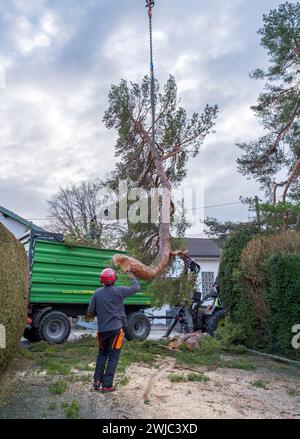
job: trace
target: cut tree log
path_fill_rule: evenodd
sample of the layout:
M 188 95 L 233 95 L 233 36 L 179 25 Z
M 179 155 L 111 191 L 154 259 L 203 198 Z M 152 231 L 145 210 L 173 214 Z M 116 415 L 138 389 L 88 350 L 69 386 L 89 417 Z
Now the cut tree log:
M 197 331 L 193 333 L 184 334 L 184 335 L 174 339 L 173 340 L 169 345 L 168 347 L 173 350 L 177 350 L 181 347 L 184 346 L 190 350 L 194 350 L 198 347 L 200 342 L 202 338 L 209 336 L 207 333 L 203 333 L 202 331 Z
M 154 261 L 154 263 L 150 266 L 145 265 L 140 261 L 130 256 L 122 254 L 117 254 L 113 256 L 113 263 L 117 266 L 121 268 L 124 273 L 129 270 L 138 278 L 144 280 L 149 280 L 154 279 L 168 267 L 171 258 L 178 256 L 187 256 L 187 251 L 180 250 L 172 252 L 166 248 L 164 253 L 159 260 Z

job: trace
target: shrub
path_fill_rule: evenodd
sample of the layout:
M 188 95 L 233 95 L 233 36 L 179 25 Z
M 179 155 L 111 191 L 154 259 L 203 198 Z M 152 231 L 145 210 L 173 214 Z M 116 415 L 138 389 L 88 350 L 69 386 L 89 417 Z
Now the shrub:
M 242 325 L 238 323 L 234 323 L 227 315 L 225 318 L 225 324 L 217 328 L 215 335 L 216 339 L 221 343 L 222 347 L 229 348 L 233 345 L 239 345 L 246 341 L 245 333 L 244 329 Z
M 230 316 L 234 313 L 237 304 L 235 286 L 235 272 L 238 266 L 242 252 L 247 244 L 257 232 L 257 228 L 254 226 L 250 226 L 238 230 L 232 233 L 226 240 L 222 251 L 221 260 L 219 271 L 219 282 L 222 299 L 223 300 L 226 313 Z
M 28 281 L 29 277 L 27 256 L 23 246 L 17 240 L 1 223 L 0 226 L 0 259 L 1 263 L 0 268 L 0 324 L 5 327 L 6 337 L 6 349 L 0 349 L 0 373 L 4 370 L 13 356 L 17 349 L 26 324 L 28 297 Z
M 267 347 L 269 334 L 268 325 L 268 315 L 273 312 L 269 307 L 270 302 L 266 300 L 266 293 L 268 288 L 269 278 L 267 263 L 268 258 L 273 255 L 288 254 L 300 254 L 300 234 L 293 231 L 285 231 L 275 235 L 260 236 L 251 240 L 241 254 L 240 262 L 235 273 L 235 306 L 231 316 L 235 323 L 239 323 L 243 326 L 248 346 L 254 347 L 259 349 Z
M 277 255 L 269 258 L 267 265 L 267 270 L 269 275 L 270 281 L 269 287 L 266 295 L 266 299 L 270 311 L 268 316 L 267 325 L 269 335 L 268 340 L 270 350 L 279 354 L 284 355 L 300 361 L 300 349 L 294 349 L 292 346 L 292 338 L 295 334 L 292 333 L 292 327 L 300 323 L 300 255 Z

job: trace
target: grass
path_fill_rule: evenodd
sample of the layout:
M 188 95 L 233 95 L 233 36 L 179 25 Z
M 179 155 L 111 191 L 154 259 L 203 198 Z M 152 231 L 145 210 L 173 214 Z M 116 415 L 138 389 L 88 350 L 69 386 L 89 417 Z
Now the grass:
M 240 370 L 252 371 L 256 370 L 256 365 L 254 364 L 250 361 L 246 359 L 237 359 L 235 360 L 226 360 L 222 362 L 220 366 L 223 368 L 242 369 Z
M 185 382 L 186 380 L 185 376 L 184 375 L 174 374 L 170 374 L 169 377 L 170 382 L 174 383 Z
M 47 358 L 42 360 L 40 366 L 41 364 L 42 369 L 46 370 L 48 375 L 70 375 L 71 369 L 72 368 L 63 362 L 62 362 L 57 358 Z
M 19 347 L 18 350 L 18 354 L 22 357 L 29 360 L 33 360 L 34 358 L 34 354 L 28 349 L 21 347 Z
M 267 383 L 260 379 L 256 379 L 258 380 L 253 381 L 252 380 L 250 384 L 254 387 L 266 390 L 268 389 L 267 384 Z
M 189 373 L 188 375 L 172 374 L 169 375 L 169 378 L 170 382 L 174 383 L 187 382 L 205 382 L 209 381 L 209 378 L 206 376 L 200 373 Z
M 190 373 L 187 375 L 187 379 L 188 381 L 199 382 L 205 382 L 209 381 L 209 377 L 206 376 L 206 375 L 198 373 Z
M 89 366 L 90 363 L 95 361 L 97 352 L 97 341 L 93 338 L 90 339 L 85 337 L 84 340 L 79 340 L 71 343 L 67 343 L 60 345 L 49 345 L 43 341 L 30 345 L 29 349 L 34 355 L 38 365 L 50 375 L 71 375 L 71 368 L 84 371 L 90 371 L 94 369 Z
M 34 353 L 39 352 L 48 352 L 54 349 L 56 347 L 49 345 L 47 342 L 43 341 L 39 341 L 41 342 L 34 343 L 30 345 L 28 349 L 29 351 Z
M 240 355 L 247 354 L 247 348 L 243 345 L 231 345 L 227 350 L 232 353 L 234 353 Z
M 56 403 L 52 402 L 50 404 L 49 402 L 48 409 L 49 410 L 53 411 L 56 410 L 57 406 Z
M 129 383 L 129 379 L 126 375 L 122 375 L 119 379 L 118 382 L 118 386 L 121 387 L 125 386 Z
M 291 389 L 287 389 L 287 394 L 292 397 L 295 397 L 297 395 L 297 391 L 295 389 L 289 388 Z
M 225 361 L 219 357 L 223 351 L 223 347 L 219 340 L 211 337 L 204 337 L 196 350 L 190 351 L 183 347 L 178 351 L 173 351 L 166 348 L 169 343 L 169 339 L 162 339 L 157 341 L 151 340 L 140 341 L 136 340 L 124 343 L 118 367 L 118 372 L 121 376 L 125 375 L 128 367 L 135 363 L 147 364 L 154 368 L 159 366 L 163 358 L 168 357 L 173 357 L 179 365 L 184 365 L 193 367 L 202 365 L 215 368 L 220 367 L 226 367 L 247 370 L 255 370 L 255 365 L 244 356 L 245 348 L 240 346 L 236 346 L 232 348 L 235 352 L 236 358 Z M 61 345 L 50 345 L 43 341 L 29 345 L 29 351 L 33 358 L 41 369 L 46 371 L 47 375 L 68 376 L 68 380 L 89 381 L 90 377 L 83 376 L 75 377 L 72 369 L 91 372 L 95 369 L 89 365 L 95 363 L 98 345 L 95 338 L 88 336 L 70 343 L 66 343 Z M 238 357 L 243 354 L 243 359 Z
M 62 402 L 61 406 L 64 411 L 65 417 L 68 418 L 74 419 L 79 417 L 80 409 L 80 407 L 77 401 L 73 399 L 72 403 Z
M 66 381 L 62 380 L 59 380 L 49 386 L 49 390 L 52 394 L 61 395 L 66 391 L 68 385 Z

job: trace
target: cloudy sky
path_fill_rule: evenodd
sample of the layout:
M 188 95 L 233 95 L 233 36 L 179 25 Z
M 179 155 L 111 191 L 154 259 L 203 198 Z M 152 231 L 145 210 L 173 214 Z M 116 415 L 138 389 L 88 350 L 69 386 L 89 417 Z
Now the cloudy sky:
M 0 204 L 29 219 L 45 218 L 48 214 L 47 200 L 61 186 L 103 176 L 113 167 L 115 134 L 104 127 L 101 120 L 107 104 L 107 94 L 112 83 L 118 83 L 121 78 L 138 81 L 148 72 L 148 19 L 144 0 L 8 0 L 0 2 L 0 70 L 6 71 L 6 86 L 0 89 Z M 249 107 L 254 104 L 263 84 L 249 78 L 249 71 L 267 64 L 267 54 L 260 46 L 260 39 L 256 32 L 262 26 L 262 15 L 283 2 L 275 0 L 185 0 L 157 0 L 154 12 L 155 69 L 158 80 L 164 83 L 170 73 L 176 77 L 183 106 L 190 112 L 201 112 L 206 103 L 219 105 L 220 112 L 216 126 L 216 133 L 207 138 L 198 157 L 190 165 L 186 186 L 205 187 L 205 206 L 237 202 L 240 195 L 246 196 L 258 194 L 257 184 L 244 178 L 236 170 L 236 159 L 239 153 L 236 142 L 252 139 L 260 133 L 260 127 Z M 244 220 L 249 215 L 243 205 L 234 205 L 206 209 L 204 214 L 228 220 Z

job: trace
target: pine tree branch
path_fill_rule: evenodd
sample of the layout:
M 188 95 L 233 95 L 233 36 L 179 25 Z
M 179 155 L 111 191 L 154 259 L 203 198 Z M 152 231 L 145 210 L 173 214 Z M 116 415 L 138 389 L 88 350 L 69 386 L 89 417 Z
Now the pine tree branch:
M 279 132 L 275 140 L 269 149 L 262 156 L 257 159 L 254 163 L 256 165 L 263 163 L 266 159 L 276 151 L 278 147 L 280 141 L 284 139 L 286 133 L 290 128 L 293 123 L 298 111 L 300 107 L 300 103 L 297 103 L 291 116 L 288 122 Z
M 291 174 L 288 179 L 286 183 L 282 198 L 283 204 L 284 206 L 286 202 L 286 196 L 289 188 L 293 182 L 295 178 L 299 175 L 300 169 L 300 159 L 299 157 L 293 169 Z

